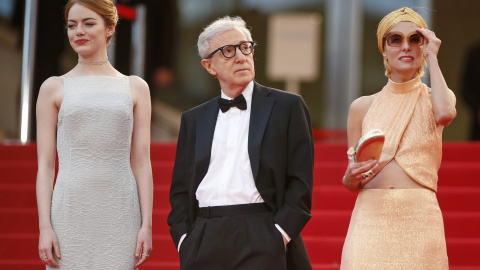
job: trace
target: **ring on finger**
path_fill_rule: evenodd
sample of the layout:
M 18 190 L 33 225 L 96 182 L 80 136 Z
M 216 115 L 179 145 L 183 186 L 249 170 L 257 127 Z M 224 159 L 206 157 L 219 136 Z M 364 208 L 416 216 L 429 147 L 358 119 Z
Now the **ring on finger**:
M 362 173 L 361 172 L 361 176 L 364 178 L 367 178 L 372 175 L 373 175 L 373 171 L 371 169 L 366 172 Z
M 150 256 L 147 254 L 142 254 L 142 256 L 144 256 L 148 258 Z

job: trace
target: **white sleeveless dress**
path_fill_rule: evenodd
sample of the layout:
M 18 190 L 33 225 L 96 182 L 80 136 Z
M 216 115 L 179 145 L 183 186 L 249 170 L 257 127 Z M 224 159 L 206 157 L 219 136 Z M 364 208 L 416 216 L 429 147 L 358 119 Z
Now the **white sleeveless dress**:
M 58 115 L 57 134 L 57 145 L 59 168 L 52 199 L 51 218 L 53 229 L 58 237 L 61 259 L 57 259 L 61 269 L 72 270 L 98 269 L 105 270 L 113 270 L 134 269 L 137 234 L 141 226 L 141 216 L 136 182 L 131 169 L 130 154 L 133 125 L 133 105 L 128 77 L 90 76 L 86 77 L 64 78 L 64 98 Z

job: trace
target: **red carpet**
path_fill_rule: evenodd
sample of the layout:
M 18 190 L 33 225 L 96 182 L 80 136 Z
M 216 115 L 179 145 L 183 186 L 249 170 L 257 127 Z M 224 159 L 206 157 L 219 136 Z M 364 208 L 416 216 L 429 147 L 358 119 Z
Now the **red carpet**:
M 451 270 L 461 270 L 480 269 L 480 143 L 444 143 L 443 161 L 439 174 L 439 187 L 438 198 L 444 217 L 450 266 Z M 38 258 L 38 224 L 35 193 L 36 161 L 36 145 L 18 146 L 0 145 L 0 269 L 18 270 L 33 269 L 45 269 Z M 316 147 L 314 195 L 313 200 L 313 216 L 303 233 L 310 257 L 315 269 L 338 269 L 344 240 L 347 230 L 351 212 L 357 195 L 349 192 L 340 184 L 346 165 L 346 145 L 342 143 L 327 144 L 317 143 Z M 178 255 L 169 234 L 169 228 L 165 221 L 170 208 L 168 200 L 168 193 L 175 152 L 175 144 L 153 144 L 152 149 L 152 163 L 155 187 L 153 240 L 154 249 L 149 261 L 142 269 L 156 269 L 169 270 L 178 269 Z

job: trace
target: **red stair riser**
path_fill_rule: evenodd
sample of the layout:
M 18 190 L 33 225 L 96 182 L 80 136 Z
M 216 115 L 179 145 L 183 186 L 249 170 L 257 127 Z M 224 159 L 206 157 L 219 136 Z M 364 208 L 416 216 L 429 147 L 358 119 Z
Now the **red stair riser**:
M 351 214 L 351 211 L 313 211 L 311 219 L 302 232 L 302 235 L 306 236 L 345 237 L 347 232 Z M 444 212 L 444 217 L 445 229 L 447 238 L 461 238 L 472 239 L 476 238 L 480 239 L 480 213 L 466 213 Z M 0 228 L 3 228 L 1 233 L 38 233 L 38 219 L 37 210 L 32 208 L 27 210 L 7 210 L 0 209 L 0 214 L 2 218 L 0 221 Z M 153 217 L 154 231 L 154 235 L 169 235 L 169 227 L 166 222 L 169 210 L 162 210 L 160 211 L 154 211 Z
M 480 156 L 476 153 L 480 153 L 480 143 L 476 142 L 465 143 L 445 142 L 443 144 L 443 161 L 465 161 L 469 162 L 474 161 L 480 162 Z M 346 158 L 347 145 L 344 143 L 329 143 L 315 142 L 315 161 L 344 161 Z M 36 144 L 33 143 L 28 145 L 0 145 L 0 161 L 7 160 L 36 160 Z M 176 148 L 176 143 L 151 143 L 151 160 L 174 160 Z
M 476 211 L 480 211 L 480 188 L 454 188 L 442 187 L 437 195 L 440 206 L 443 211 L 460 211 L 465 212 Z M 315 186 L 313 191 L 312 210 L 352 210 L 355 203 L 357 194 L 350 192 L 342 186 L 332 187 L 325 187 Z M 7 185 L 0 184 L 0 207 L 36 207 L 36 196 L 34 184 L 16 186 L 11 184 Z M 154 192 L 154 208 L 170 208 L 169 199 L 169 187 L 165 185 L 155 185 Z
M 480 176 L 480 163 L 467 163 L 467 164 L 455 162 L 443 163 L 439 171 L 439 191 L 444 187 L 455 186 L 480 187 L 480 181 L 473 180 L 477 176 Z M 0 163 L 0 183 L 7 183 L 30 184 L 35 183 L 36 179 L 37 167 L 36 162 L 31 161 L 27 162 L 14 162 Z M 341 181 L 347 165 L 342 162 L 330 162 L 328 163 L 316 163 L 314 170 L 314 186 L 342 186 Z M 163 162 L 152 162 L 152 170 L 155 183 L 170 185 L 173 168 L 173 162 Z

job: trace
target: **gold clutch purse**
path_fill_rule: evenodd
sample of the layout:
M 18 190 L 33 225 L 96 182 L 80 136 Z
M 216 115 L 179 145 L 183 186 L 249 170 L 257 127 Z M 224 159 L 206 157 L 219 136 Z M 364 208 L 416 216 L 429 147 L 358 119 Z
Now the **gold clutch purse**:
M 373 159 L 379 161 L 380 157 L 383 148 L 385 137 L 382 131 L 378 129 L 373 129 L 368 132 L 360 138 L 355 147 L 355 149 L 351 148 L 347 154 L 354 157 L 354 162 L 361 162 L 371 160 Z

